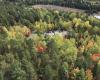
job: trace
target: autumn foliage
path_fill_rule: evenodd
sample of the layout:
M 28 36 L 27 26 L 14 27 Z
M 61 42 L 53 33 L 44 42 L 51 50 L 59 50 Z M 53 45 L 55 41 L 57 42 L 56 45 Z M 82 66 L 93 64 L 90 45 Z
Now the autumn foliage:
M 46 46 L 42 44 L 37 44 L 36 47 L 36 52 L 41 53 L 45 52 L 46 50 Z
M 100 60 L 100 54 L 98 53 L 99 54 L 94 53 L 91 57 L 91 58 L 93 61 L 97 61 Z
M 0 13 L 1 15 L 1 13 L 7 16 L 7 17 L 2 16 L 0 15 L 0 25 L 4 24 L 7 26 L 0 26 L 0 80 L 99 80 L 100 74 L 100 26 L 100 20 L 97 19 L 84 13 L 62 12 L 64 11 L 55 11 L 44 9 L 31 9 L 27 8 L 20 10 L 19 6 L 16 10 L 12 9 L 13 7 L 11 9 L 9 8 L 11 12 L 10 14 L 8 10 L 7 9 L 7 14 L 4 14 L 2 10 Z M 9 15 L 15 15 L 14 19 L 18 18 L 19 22 L 15 21 L 16 25 L 10 26 L 8 23 L 8 21 L 11 23 L 10 20 L 7 20 Z M 4 11 L 6 11 L 5 8 Z M 28 6 L 23 6 L 26 7 Z M 64 32 L 66 33 L 61 33 Z

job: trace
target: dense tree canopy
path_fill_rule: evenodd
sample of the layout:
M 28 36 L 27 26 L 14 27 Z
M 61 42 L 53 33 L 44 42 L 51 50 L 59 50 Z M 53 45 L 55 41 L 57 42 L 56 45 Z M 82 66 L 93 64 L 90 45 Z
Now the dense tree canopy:
M 35 9 L 29 6 L 35 4 L 36 4 L 35 0 L 4 0 L 0 2 L 0 80 L 96 80 L 94 79 L 99 80 L 100 78 L 100 25 L 100 19 L 98 19 L 85 13 L 78 13 L 59 11 L 55 10 L 39 9 Z M 65 6 L 74 7 L 81 8 L 79 7 L 80 5 L 82 10 L 83 9 L 89 9 L 96 6 L 94 3 L 95 6 L 90 5 L 93 4 L 85 1 L 86 0 L 45 0 L 44 4 L 48 3 L 51 4 L 61 5 L 64 4 L 63 1 L 66 2 Z M 39 0 L 41 4 L 43 0 Z M 97 8 L 98 6 L 96 8 L 96 9 L 100 9 L 100 8 Z
M 81 80 L 91 80 L 95 78 L 98 80 L 100 76 L 99 61 L 99 57 L 97 60 L 94 55 L 93 57 L 92 55 L 96 54 L 100 54 L 100 43 L 99 45 L 100 39 L 100 31 L 99 33 L 100 27 L 100 20 L 86 14 L 87 13 L 82 13 L 62 12 L 43 9 L 27 9 L 27 7 L 23 6 L 20 7 L 16 5 L 10 4 L 12 5 L 5 6 L 1 6 L 2 11 L 0 14 L 0 26 L 1 24 L 0 31 L 0 80 L 52 80 L 67 80 L 65 79 L 72 80 L 76 80 L 74 79 Z M 56 31 L 67 31 L 67 35 L 63 35 L 59 33 L 55 33 L 52 35 L 48 35 L 50 31 L 51 32 L 55 32 Z M 90 67 L 93 66 L 95 67 Z

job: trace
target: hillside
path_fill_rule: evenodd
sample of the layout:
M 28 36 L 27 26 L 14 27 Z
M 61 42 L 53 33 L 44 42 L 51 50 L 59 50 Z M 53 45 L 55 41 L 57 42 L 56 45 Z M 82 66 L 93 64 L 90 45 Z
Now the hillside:
M 48 4 L 44 3 L 42 3 L 43 0 L 40 1 L 36 3 L 32 1 L 36 0 L 1 0 L 0 5 L 0 80 L 100 80 L 100 19 L 99 19 L 90 14 L 95 12 L 94 10 L 95 8 L 97 12 L 98 11 L 97 7 L 99 8 L 98 6 L 94 8 L 94 6 L 90 6 L 88 10 L 87 5 L 82 5 L 81 8 L 78 4 L 78 8 L 74 7 L 70 4 L 71 6 L 65 5 L 65 7 L 56 0 L 46 0 L 44 1 L 49 1 Z M 60 2 L 65 1 L 76 1 L 75 3 L 80 0 L 59 0 Z M 81 0 L 80 4 L 86 0 Z M 56 4 L 53 3 L 56 2 Z M 83 7 L 86 6 L 85 8 Z

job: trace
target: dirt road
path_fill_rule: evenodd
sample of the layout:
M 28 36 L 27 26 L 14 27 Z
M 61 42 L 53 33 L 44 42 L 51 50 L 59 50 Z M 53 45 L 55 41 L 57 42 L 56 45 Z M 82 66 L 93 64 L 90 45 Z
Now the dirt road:
M 53 5 L 35 5 L 31 7 L 37 8 L 41 8 L 45 9 L 56 10 L 69 12 L 85 12 L 85 10 L 77 9 L 72 8 L 64 7 Z

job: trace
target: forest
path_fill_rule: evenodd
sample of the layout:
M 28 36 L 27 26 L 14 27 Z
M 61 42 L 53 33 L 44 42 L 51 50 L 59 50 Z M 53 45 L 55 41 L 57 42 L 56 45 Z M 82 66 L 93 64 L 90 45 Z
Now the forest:
M 22 4 L 28 5 L 41 4 L 49 4 L 63 6 L 75 8 L 87 10 L 91 11 L 93 14 L 93 12 L 97 12 L 100 11 L 100 0 L 94 0 L 96 1 L 92 0 L 3 0 L 4 3 L 8 3 L 11 2 L 19 4 L 20 4 L 24 5 Z M 2 3 L 2 0 L 1 1 Z
M 65 5 L 65 7 L 70 7 L 87 10 L 90 11 L 95 12 L 93 11 L 99 12 L 100 7 L 99 0 L 68 0 L 15 0 L 1 0 L 0 3 L 0 80 L 100 80 L 100 19 L 98 19 L 91 15 L 91 12 L 89 13 L 69 12 L 54 10 L 38 8 L 37 9 L 33 8 L 28 8 L 32 5 L 39 4 L 45 4 L 49 3 L 49 4 L 62 6 L 63 2 Z M 92 4 L 91 7 L 87 8 L 87 3 L 88 5 Z M 79 3 L 78 1 L 80 1 L 80 5 Z

